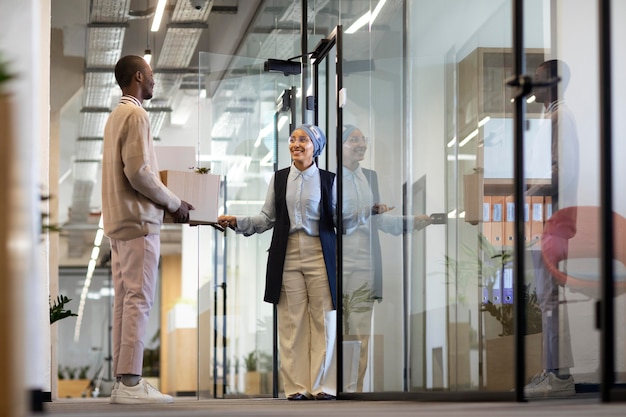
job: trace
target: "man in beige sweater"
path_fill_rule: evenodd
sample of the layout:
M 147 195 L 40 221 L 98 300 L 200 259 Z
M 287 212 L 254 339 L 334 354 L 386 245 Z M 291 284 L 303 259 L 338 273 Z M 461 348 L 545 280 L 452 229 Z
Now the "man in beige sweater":
M 144 345 L 143 340 L 155 293 L 160 253 L 160 232 L 165 210 L 171 213 L 175 223 L 187 223 L 192 206 L 175 195 L 161 182 L 154 150 L 148 115 L 142 105 L 143 101 L 152 98 L 154 83 L 152 70 L 146 61 L 138 56 L 125 56 L 118 61 L 115 68 L 116 81 L 122 90 L 123 95 L 119 103 L 110 115 L 105 127 L 102 166 L 102 210 L 105 235 L 110 239 L 114 296 L 113 335 L 113 372 L 117 379 L 111 394 L 110 402 L 119 404 L 172 403 L 174 398 L 160 392 L 141 377 Z

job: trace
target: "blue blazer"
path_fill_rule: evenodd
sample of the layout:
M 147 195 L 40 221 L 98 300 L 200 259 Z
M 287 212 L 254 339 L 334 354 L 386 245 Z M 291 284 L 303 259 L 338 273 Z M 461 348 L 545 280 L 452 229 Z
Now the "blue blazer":
M 370 234 L 371 254 L 372 252 L 373 276 L 374 280 L 372 289 L 374 298 L 381 302 L 383 294 L 383 288 L 382 259 L 378 227 L 374 225 L 377 223 L 372 221 L 372 229 Z M 363 173 L 367 179 L 373 194 L 374 203 L 379 203 L 380 199 L 378 181 L 376 172 L 368 169 L 362 168 Z

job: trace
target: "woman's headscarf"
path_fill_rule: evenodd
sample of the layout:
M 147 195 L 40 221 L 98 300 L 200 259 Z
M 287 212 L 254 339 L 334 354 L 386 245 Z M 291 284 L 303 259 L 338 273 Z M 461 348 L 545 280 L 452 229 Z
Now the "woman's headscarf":
M 324 148 L 326 143 L 326 138 L 323 132 L 318 126 L 310 124 L 302 124 L 297 126 L 296 130 L 300 129 L 304 131 L 313 143 L 314 147 L 314 153 L 313 157 L 319 156 Z
M 351 125 L 347 124 L 348 125 L 344 125 L 344 127 L 342 135 L 342 143 L 345 143 L 346 141 L 354 131 L 358 129 L 356 126 Z

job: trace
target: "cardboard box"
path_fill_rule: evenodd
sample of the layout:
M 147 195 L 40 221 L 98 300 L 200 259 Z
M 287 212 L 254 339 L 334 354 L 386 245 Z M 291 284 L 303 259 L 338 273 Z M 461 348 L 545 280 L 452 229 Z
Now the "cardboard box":
M 212 174 L 203 174 L 192 171 L 181 171 L 167 170 L 160 172 L 162 182 L 175 194 L 183 200 L 188 202 L 194 206 L 194 210 L 190 211 L 190 219 L 189 224 L 194 225 L 209 224 L 213 224 L 217 222 L 218 212 L 220 181 L 220 176 Z M 167 223 L 174 222 L 168 212 L 163 220 Z
M 475 172 L 473 173 L 464 175 L 463 188 L 463 192 L 465 216 L 464 221 L 473 225 L 477 225 L 478 223 L 483 221 L 483 215 L 482 217 L 484 191 L 483 186 L 484 181 L 482 173 Z

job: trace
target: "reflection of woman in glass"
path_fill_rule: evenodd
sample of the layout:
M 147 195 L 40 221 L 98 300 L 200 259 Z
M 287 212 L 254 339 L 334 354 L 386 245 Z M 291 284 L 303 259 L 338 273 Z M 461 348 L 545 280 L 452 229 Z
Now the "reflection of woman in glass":
M 367 368 L 369 343 L 374 300 L 382 300 L 382 275 L 381 253 L 378 230 L 395 235 L 412 230 L 418 230 L 430 224 L 430 218 L 426 215 L 411 217 L 405 217 L 388 213 L 393 207 L 380 203 L 377 175 L 375 171 L 361 167 L 360 162 L 364 159 L 368 143 L 361 130 L 348 124 L 344 129 L 342 137 L 343 143 L 343 217 L 353 219 L 356 213 L 357 221 L 345 222 L 343 243 L 343 322 L 344 340 L 360 340 L 360 353 L 358 375 L 356 387 L 350 386 L 346 375 L 343 380 L 347 382 L 346 391 L 362 391 Z

